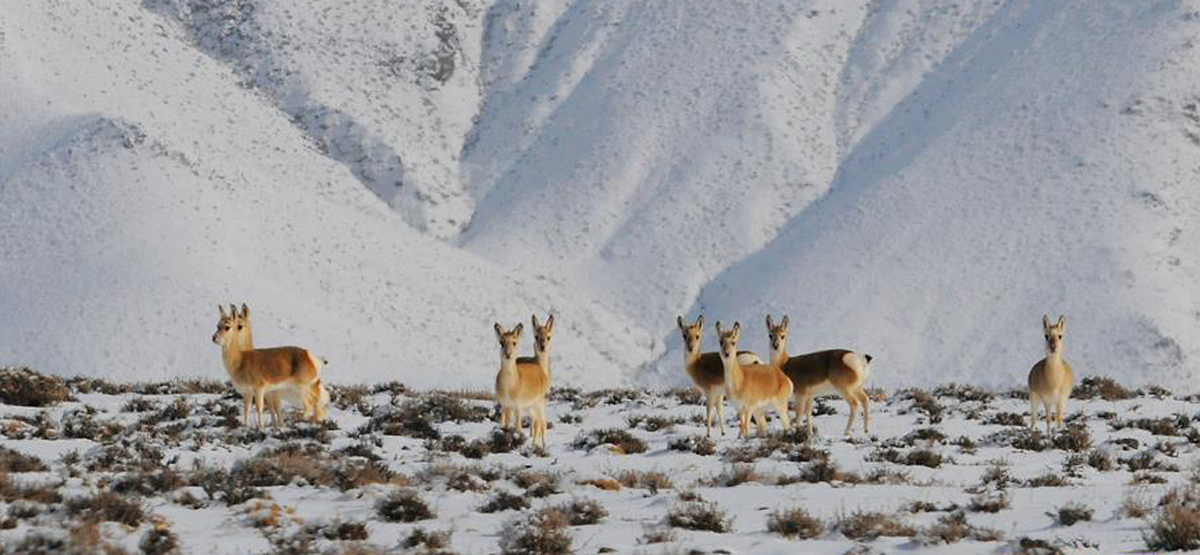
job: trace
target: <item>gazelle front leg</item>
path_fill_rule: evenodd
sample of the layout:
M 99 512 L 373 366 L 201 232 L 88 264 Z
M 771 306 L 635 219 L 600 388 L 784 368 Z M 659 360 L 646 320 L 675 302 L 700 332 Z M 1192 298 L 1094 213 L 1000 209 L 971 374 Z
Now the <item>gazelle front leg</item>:
M 714 405 L 718 395 L 709 393 L 710 394 L 706 394 L 706 436 L 711 437 L 712 422 L 714 415 L 715 409 Z
M 264 412 L 264 407 L 265 389 L 260 388 L 256 388 L 254 394 L 256 418 L 256 422 L 257 428 L 261 430 L 263 428 Z
M 1049 401 L 1043 400 L 1043 408 L 1045 412 L 1046 420 L 1046 424 L 1047 436 L 1050 436 L 1052 432 L 1051 431 L 1053 419 L 1052 406 Z
M 814 398 L 816 396 L 806 394 L 804 400 L 806 422 L 808 438 L 812 438 L 815 435 L 813 418 Z
M 1059 429 L 1064 429 L 1063 417 L 1065 409 L 1066 400 L 1066 396 L 1060 396 L 1057 403 L 1057 413 L 1056 422 Z
M 253 399 L 250 394 L 243 394 L 243 425 L 246 427 L 250 427 L 250 415 Z
M 1037 411 L 1038 401 L 1035 395 L 1031 392 L 1029 396 L 1030 406 L 1030 417 L 1029 430 L 1032 431 L 1036 429 L 1036 424 L 1038 419 L 1038 415 Z
M 850 406 L 850 414 L 848 419 L 846 428 L 844 432 L 844 436 L 851 436 L 853 425 L 855 420 L 858 407 L 857 399 L 851 394 L 843 394 L 843 396 Z
M 790 419 L 788 411 L 788 401 L 786 398 L 775 403 L 775 409 L 777 416 L 780 420 L 782 425 L 782 431 L 786 434 L 791 427 Z
M 760 408 L 753 413 L 754 420 L 756 426 L 755 437 L 766 435 L 766 422 L 765 409 Z
M 716 402 L 717 416 L 719 423 L 720 431 L 723 438 L 726 434 L 726 426 L 723 414 L 723 409 L 725 397 L 725 393 L 719 393 L 716 396 L 717 400 Z

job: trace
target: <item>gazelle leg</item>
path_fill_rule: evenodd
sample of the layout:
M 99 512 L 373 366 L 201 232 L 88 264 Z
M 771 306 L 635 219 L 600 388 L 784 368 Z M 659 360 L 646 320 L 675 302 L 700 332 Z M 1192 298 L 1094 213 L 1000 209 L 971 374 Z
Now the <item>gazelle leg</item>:
M 1036 425 L 1038 418 L 1038 414 L 1037 410 L 1038 406 L 1038 399 L 1031 391 L 1029 396 L 1030 406 L 1030 419 L 1029 428 L 1031 431 L 1036 429 Z
M 1057 426 L 1061 429 L 1065 427 L 1063 421 L 1065 409 L 1066 399 L 1065 397 L 1060 397 L 1057 403 Z
M 717 414 L 720 430 L 722 436 L 726 436 L 726 425 L 723 413 L 723 409 L 725 398 L 725 393 L 718 393 L 716 396 L 716 406 Z
M 711 438 L 711 432 L 715 408 L 715 403 L 717 399 L 717 394 L 706 394 L 706 436 Z
M 756 427 L 755 433 L 755 437 L 766 435 L 766 422 L 765 409 L 759 409 L 754 412 L 754 419 Z
M 869 435 L 870 413 L 869 407 L 870 401 L 869 397 L 863 389 L 859 388 L 855 392 L 859 401 L 862 405 L 863 417 L 864 435 Z
M 1051 435 L 1051 430 L 1053 418 L 1052 410 L 1052 406 L 1049 401 L 1043 399 L 1043 408 L 1045 412 L 1046 418 L 1046 424 L 1047 436 Z
M 794 422 L 795 430 L 799 432 L 803 423 L 803 397 L 798 393 L 794 394 L 795 413 Z
M 805 413 L 808 437 L 811 438 L 815 435 L 813 417 L 814 396 L 810 394 L 807 394 L 804 399 Z
M 858 405 L 857 399 L 852 395 L 847 393 L 842 395 L 850 406 L 850 413 L 844 433 L 845 436 L 850 436 L 856 416 Z
M 782 430 L 785 434 L 791 429 L 790 417 L 788 411 L 788 399 L 785 398 L 776 402 L 775 407 L 776 413 L 782 424 Z
M 263 427 L 264 414 L 264 407 L 265 389 L 255 389 L 255 409 L 257 418 L 256 419 L 257 428 L 260 429 Z
M 243 395 L 243 425 L 246 427 L 250 427 L 250 416 L 253 399 L 250 395 Z

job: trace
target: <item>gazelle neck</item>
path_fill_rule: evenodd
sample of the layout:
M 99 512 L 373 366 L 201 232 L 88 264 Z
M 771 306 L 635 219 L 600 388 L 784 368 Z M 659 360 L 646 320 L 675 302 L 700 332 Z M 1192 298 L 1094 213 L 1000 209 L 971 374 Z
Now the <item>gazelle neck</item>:
M 685 363 L 685 368 L 693 365 L 699 360 L 701 353 L 699 349 L 694 350 L 696 351 L 686 351 L 686 349 L 684 353 Z
M 1062 358 L 1061 349 L 1057 351 L 1049 351 L 1048 349 L 1045 359 L 1047 366 L 1056 367 L 1061 367 L 1063 362 Z
M 733 356 L 728 358 L 721 355 L 724 370 L 725 384 L 728 391 L 740 391 L 743 380 L 743 375 L 736 351 Z
M 244 354 L 244 350 L 239 340 L 235 339 L 226 345 L 222 345 L 222 359 L 227 371 L 231 374 L 239 368 Z
M 538 366 L 548 375 L 550 372 L 550 360 L 548 350 L 543 350 L 539 351 L 535 349 L 535 359 Z
M 786 343 L 781 345 L 777 351 L 772 350 L 770 361 L 772 365 L 781 367 L 786 363 L 789 358 Z

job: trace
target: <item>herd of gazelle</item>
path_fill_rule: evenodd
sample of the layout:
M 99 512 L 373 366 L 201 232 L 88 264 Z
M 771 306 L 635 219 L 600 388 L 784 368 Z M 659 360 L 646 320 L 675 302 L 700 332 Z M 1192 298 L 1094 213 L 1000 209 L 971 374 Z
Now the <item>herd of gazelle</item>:
M 774 410 L 784 429 L 805 424 L 809 438 L 813 435 L 812 412 L 816 396 L 836 394 L 848 403 L 850 412 L 844 434 L 850 435 L 861 404 L 864 434 L 870 431 L 869 397 L 864 388 L 870 373 L 871 355 L 838 348 L 790 357 L 787 348 L 789 318 L 785 315 L 777 325 L 769 315 L 766 320 L 771 356 L 767 362 L 751 352 L 737 350 L 741 329 L 740 321 L 728 329 L 714 325 L 720 348 L 717 352 L 701 352 L 704 316 L 689 324 L 678 316 L 677 323 L 684 342 L 684 371 L 706 398 L 706 432 L 711 437 L 714 415 L 725 436 L 724 402 L 727 398 L 737 409 L 740 437 L 750 437 L 750 420 L 754 421 L 757 434 L 766 433 L 766 410 Z M 283 402 L 302 407 L 302 417 L 318 422 L 325 418 L 329 395 L 319 376 L 327 361 L 298 346 L 254 349 L 249 309 L 244 303 L 240 310 L 232 304 L 228 314 L 222 305 L 213 342 L 221 346 L 223 363 L 235 388 L 243 397 L 243 423 L 249 427 L 252 405 L 261 428 L 264 408 L 271 412 L 274 426 L 281 423 Z M 516 356 L 524 325 L 507 330 L 498 322 L 493 326 L 502 356 L 494 391 L 502 428 L 521 430 L 524 413 L 530 415 L 529 435 L 534 445 L 546 447 L 546 399 L 551 383 L 549 350 L 554 326 L 553 314 L 542 326 L 535 314 L 532 319 L 534 342 L 534 357 Z M 1045 315 L 1042 322 L 1047 355 L 1033 366 L 1028 377 L 1031 429 L 1036 426 L 1039 404 L 1045 412 L 1047 434 L 1054 426 L 1063 427 L 1063 412 L 1073 386 L 1072 368 L 1062 357 L 1065 316 L 1054 323 Z M 788 402 L 794 398 L 795 419 L 788 417 Z

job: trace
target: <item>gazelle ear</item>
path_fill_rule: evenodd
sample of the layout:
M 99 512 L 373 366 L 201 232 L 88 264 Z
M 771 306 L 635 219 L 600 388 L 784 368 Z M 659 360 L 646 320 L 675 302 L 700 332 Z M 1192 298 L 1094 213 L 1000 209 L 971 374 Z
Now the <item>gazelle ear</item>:
M 242 318 L 247 319 L 249 319 L 249 316 L 250 312 L 248 307 L 244 302 L 241 307 L 241 314 Z
M 699 315 L 695 323 L 695 325 L 700 326 L 698 327 L 703 328 L 704 324 L 704 319 L 703 315 Z
M 539 322 L 537 318 L 536 314 L 535 314 L 531 316 L 532 326 L 533 324 L 534 329 L 540 328 Z
M 513 330 L 518 336 L 522 333 L 523 329 L 523 324 L 520 323 L 519 322 Z
M 547 321 L 546 326 L 547 331 L 551 332 L 553 331 L 554 323 L 554 315 L 550 314 Z
M 498 338 L 503 336 L 504 332 L 503 328 L 500 323 L 498 323 L 498 322 L 494 324 L 494 330 Z
M 785 314 L 781 322 L 781 324 L 785 331 L 788 329 L 789 325 L 789 319 L 788 315 Z
M 1048 315 L 1044 315 L 1043 318 L 1043 327 L 1048 330 L 1051 326 L 1050 319 L 1049 321 Z
M 772 317 L 768 314 L 765 319 L 766 325 L 769 331 L 773 330 L 774 328 Z
M 1065 331 L 1065 327 L 1066 323 L 1065 316 L 1061 315 L 1060 316 L 1059 320 L 1058 318 L 1057 326 L 1060 332 L 1061 331 Z
M 230 307 L 231 316 L 238 319 L 239 315 L 237 309 L 237 307 L 232 303 L 231 302 Z
M 715 325 L 715 329 L 717 333 L 718 336 L 722 336 L 723 334 L 721 323 L 720 321 L 717 321 Z
M 227 318 L 228 316 L 225 311 L 225 309 L 223 305 L 218 305 L 219 313 L 220 317 L 223 318 Z
M 740 323 L 739 321 L 735 321 L 735 323 L 732 328 L 731 330 L 733 334 L 734 338 L 736 338 L 740 336 Z
M 683 320 L 681 315 L 677 315 L 677 327 L 683 331 L 686 327 Z

